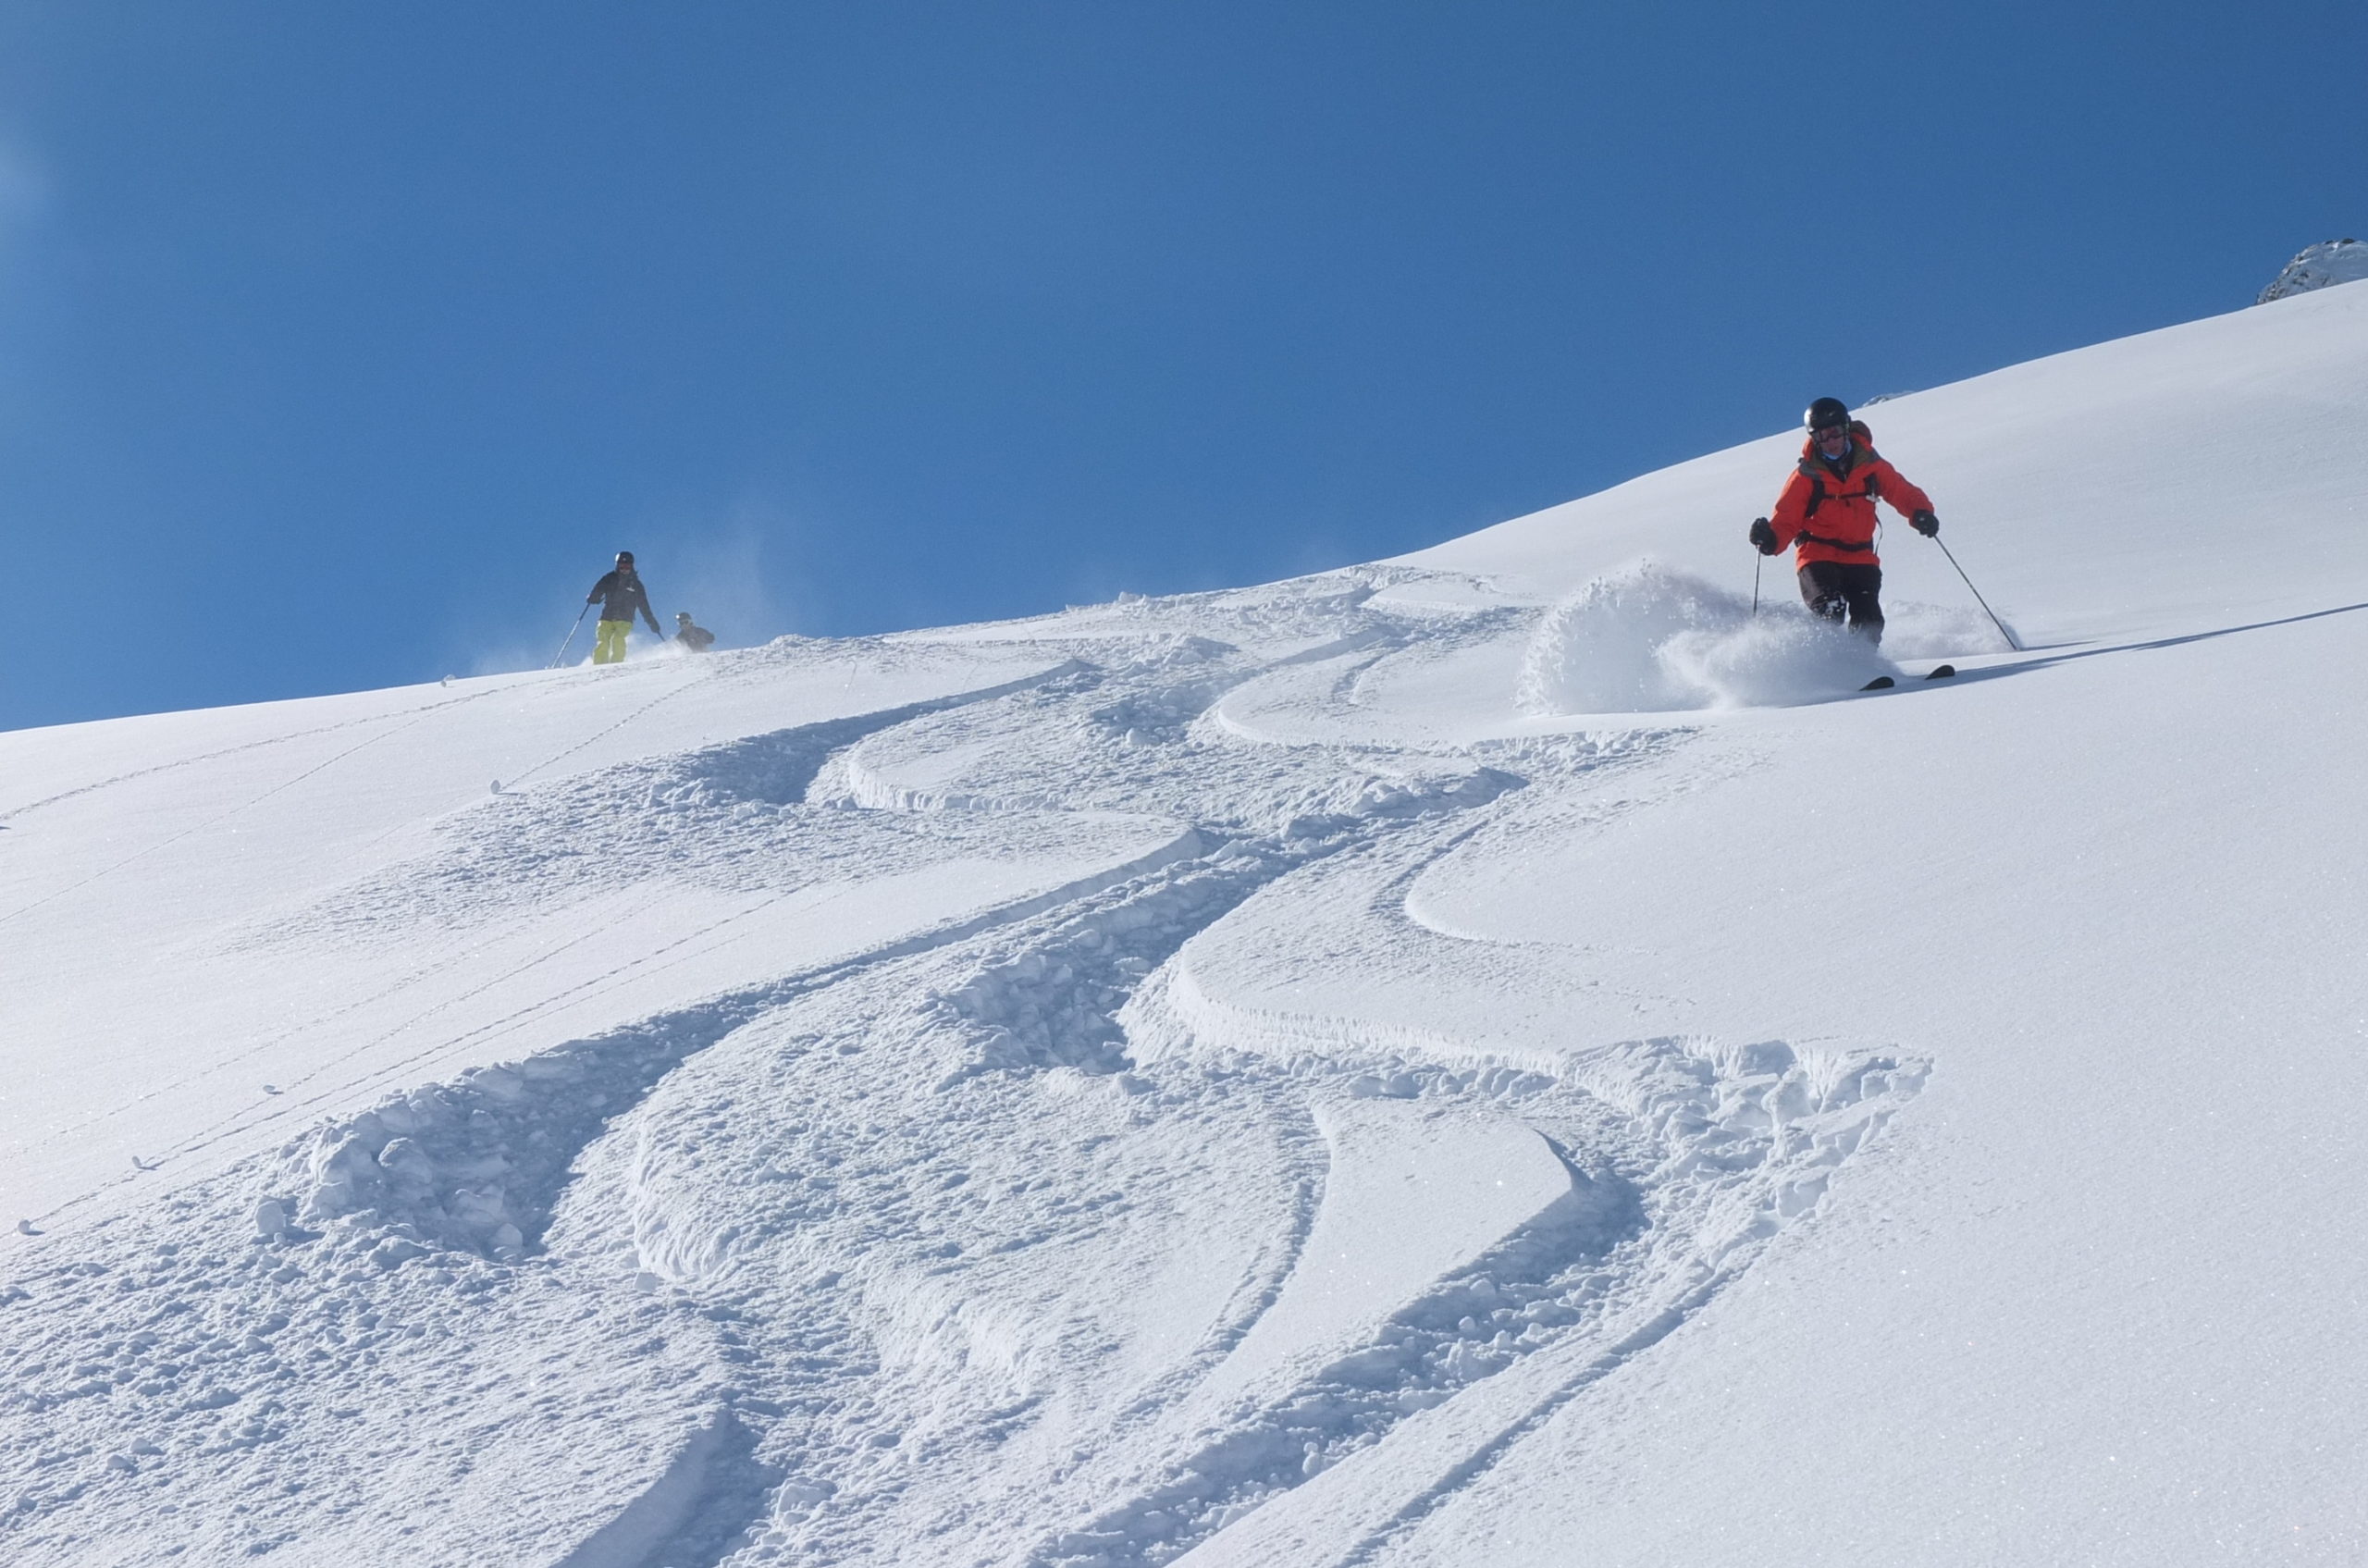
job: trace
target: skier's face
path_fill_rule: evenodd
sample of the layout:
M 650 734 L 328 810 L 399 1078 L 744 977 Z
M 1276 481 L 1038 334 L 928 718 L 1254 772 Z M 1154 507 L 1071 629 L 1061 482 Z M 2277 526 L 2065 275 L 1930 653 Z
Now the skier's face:
M 1848 441 L 1848 432 L 1845 426 L 1830 426 L 1819 430 L 1814 433 L 1816 442 L 1820 451 L 1827 456 L 1838 456 L 1846 449 Z

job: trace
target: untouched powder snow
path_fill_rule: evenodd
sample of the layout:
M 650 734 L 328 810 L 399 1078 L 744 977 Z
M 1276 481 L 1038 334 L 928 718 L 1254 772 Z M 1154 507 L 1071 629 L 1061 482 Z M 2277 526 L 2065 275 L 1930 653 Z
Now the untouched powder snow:
M 12 1564 L 294 1562 L 714 1568 L 728 1564 L 1275 1565 L 2354 1563 L 2368 1556 L 2368 1250 L 2358 1212 L 2368 1103 L 2360 669 L 2368 658 L 2368 290 L 2331 289 L 1883 402 L 1877 442 L 1935 497 L 1949 544 L 2023 646 L 2013 649 L 1934 547 L 1899 528 L 1885 541 L 1891 633 L 1881 652 L 1814 623 L 1742 541 L 1797 450 L 1777 436 L 1407 557 L 1286 583 L 982 625 L 0 735 L 0 1026 L 12 1070 L 0 1098 L 0 1557 Z

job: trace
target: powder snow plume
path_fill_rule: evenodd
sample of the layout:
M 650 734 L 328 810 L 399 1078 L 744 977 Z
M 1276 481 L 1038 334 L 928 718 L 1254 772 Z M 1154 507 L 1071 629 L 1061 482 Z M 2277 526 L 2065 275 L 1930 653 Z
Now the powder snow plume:
M 1597 577 L 1556 605 L 1541 622 L 1524 654 L 1516 698 L 1522 710 L 1539 716 L 1794 706 L 1847 695 L 1879 675 L 1901 673 L 1889 655 L 1943 658 L 2004 649 L 2004 640 L 1976 614 L 1910 603 L 1892 605 L 1882 650 L 1853 633 L 1820 623 L 1790 600 L 1791 583 L 1782 581 L 1755 613 L 1747 599 L 1647 558 Z
M 1766 608 L 1756 617 L 1747 599 L 1648 559 L 1596 578 L 1550 610 L 1533 637 L 1521 671 L 1517 700 L 1535 714 L 1660 711 L 1753 706 L 1786 706 L 1824 699 L 1854 689 L 1897 669 L 1864 638 L 1821 624 L 1792 607 Z

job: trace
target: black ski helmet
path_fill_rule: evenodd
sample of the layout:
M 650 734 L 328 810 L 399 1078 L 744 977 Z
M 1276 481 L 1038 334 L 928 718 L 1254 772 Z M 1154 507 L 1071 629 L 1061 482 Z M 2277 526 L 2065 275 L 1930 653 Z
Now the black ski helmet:
M 629 550 L 621 550 L 616 554 L 615 561 L 617 565 L 621 567 L 632 567 L 635 563 L 634 554 Z
M 1831 397 L 1820 397 L 1811 403 L 1805 414 L 1804 422 L 1807 428 L 1812 432 L 1833 427 L 1847 427 L 1851 419 L 1850 410 L 1841 400 Z

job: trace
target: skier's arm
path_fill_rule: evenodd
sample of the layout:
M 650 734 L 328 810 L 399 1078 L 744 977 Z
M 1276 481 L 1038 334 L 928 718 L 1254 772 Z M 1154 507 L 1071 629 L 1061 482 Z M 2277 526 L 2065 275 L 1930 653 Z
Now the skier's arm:
M 598 579 L 587 595 L 585 602 L 588 605 L 600 599 L 610 586 L 615 574 L 613 572 Z
M 1878 478 L 1881 497 L 1902 515 L 1911 517 L 1919 512 L 1929 512 L 1933 510 L 1930 496 L 1907 480 L 1886 459 L 1877 459 L 1873 471 Z
M 645 585 L 636 586 L 636 594 L 639 599 L 639 608 L 644 618 L 654 635 L 664 640 L 666 634 L 659 623 L 650 607 Z
M 1791 546 L 1806 525 L 1807 502 L 1814 487 L 1810 478 L 1796 468 L 1788 477 L 1770 519 L 1780 551 Z

